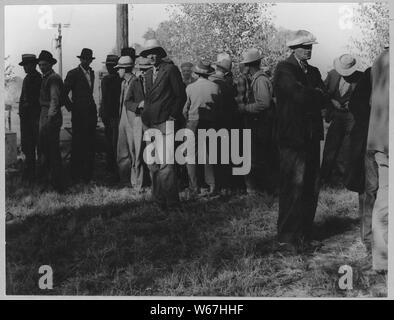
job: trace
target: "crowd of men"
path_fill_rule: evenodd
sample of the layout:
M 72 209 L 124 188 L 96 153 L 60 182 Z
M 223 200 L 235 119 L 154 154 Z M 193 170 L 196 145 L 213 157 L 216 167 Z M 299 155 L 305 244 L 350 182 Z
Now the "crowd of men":
M 319 69 L 308 63 L 316 38 L 308 31 L 298 30 L 287 44 L 291 51 L 288 58 L 278 63 L 272 77 L 269 71 L 261 66 L 262 56 L 257 48 L 246 49 L 239 63 L 240 76 L 234 80 L 232 56 L 220 52 L 213 63 L 202 59 L 195 64 L 186 61 L 178 68 L 169 58 L 164 48 L 154 39 L 148 40 L 138 56 L 133 48 L 123 48 L 120 56 L 108 55 L 105 62 L 108 73 L 101 80 L 101 103 L 98 113 L 104 125 L 107 145 L 107 168 L 118 180 L 142 192 L 151 187 L 153 199 L 161 209 L 170 210 L 180 205 L 179 190 L 186 184 L 189 199 L 241 192 L 252 194 L 264 192 L 279 196 L 278 235 L 277 249 L 293 253 L 317 246 L 312 229 L 321 183 L 340 180 L 351 190 L 359 193 L 362 239 L 373 260 L 374 270 L 387 270 L 387 258 L 388 114 L 388 48 L 384 51 L 371 68 L 360 72 L 358 59 L 350 54 L 344 54 L 334 60 L 334 67 L 323 82 Z M 84 48 L 79 56 L 80 64 L 68 72 L 64 81 L 51 69 L 57 62 L 49 51 L 42 51 L 37 58 L 32 54 L 23 54 L 21 63 L 27 74 L 24 80 L 20 102 L 21 138 L 22 150 L 26 157 L 23 177 L 32 180 L 38 178 L 62 193 L 65 189 L 59 143 L 59 132 L 62 125 L 61 107 L 65 106 L 72 116 L 71 178 L 74 183 L 88 183 L 93 178 L 94 168 L 97 109 L 93 94 L 95 75 L 90 65 L 94 58 L 92 50 Z M 251 129 L 251 171 L 245 176 L 232 176 L 233 163 L 213 163 L 180 165 L 163 159 L 161 163 L 146 164 L 143 158 L 144 132 L 151 127 L 158 130 L 166 142 L 155 147 L 173 150 L 176 130 L 188 127 L 194 134 L 199 129 Z M 320 146 L 324 136 L 323 120 L 330 124 L 326 138 L 322 163 L 320 167 Z M 40 163 L 36 174 L 36 158 Z M 37 63 L 43 75 L 36 71 Z M 166 126 L 170 121 L 174 126 Z

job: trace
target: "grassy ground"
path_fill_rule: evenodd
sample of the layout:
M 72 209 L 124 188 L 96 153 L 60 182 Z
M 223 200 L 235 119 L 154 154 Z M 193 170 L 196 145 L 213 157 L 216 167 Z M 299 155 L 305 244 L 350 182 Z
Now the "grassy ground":
M 6 233 L 7 246 L 6 250 L 7 294 L 74 295 L 242 296 L 265 297 L 358 297 L 386 296 L 386 276 L 369 275 L 361 270 L 365 253 L 359 238 L 357 207 L 357 195 L 346 190 L 324 189 L 321 193 L 316 219 L 316 237 L 323 241 L 323 247 L 315 252 L 304 255 L 286 256 L 272 250 L 272 243 L 275 238 L 278 200 L 262 196 L 241 196 L 184 202 L 181 209 L 173 212 L 167 217 L 158 211 L 148 199 L 148 195 L 136 195 L 131 189 L 111 186 L 103 182 L 74 186 L 68 194 L 62 195 L 22 187 L 17 177 L 9 177 L 6 183 L 6 210 L 15 217 L 12 223 L 8 223 Z M 54 272 L 54 290 L 41 291 L 37 284 L 40 276 L 38 270 L 41 265 L 50 265 Z M 353 290 L 344 291 L 338 288 L 339 267 L 346 264 L 353 267 Z

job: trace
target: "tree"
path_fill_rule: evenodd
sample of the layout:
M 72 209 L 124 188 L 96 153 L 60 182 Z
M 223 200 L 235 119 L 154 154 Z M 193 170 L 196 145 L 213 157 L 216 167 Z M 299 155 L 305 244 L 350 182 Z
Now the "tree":
M 203 4 L 180 4 L 171 6 L 173 10 L 168 21 L 160 23 L 155 33 L 156 38 L 163 44 L 172 60 L 178 65 L 185 61 L 195 62 L 199 59 L 205 59 L 211 61 L 216 61 L 216 55 L 221 52 L 228 52 L 236 62 L 240 60 L 243 51 L 251 47 L 257 47 L 264 55 L 263 63 L 272 67 L 279 59 L 283 57 L 285 44 L 282 40 L 283 37 L 275 38 L 278 32 L 273 25 L 270 9 L 271 4 L 247 3 L 205 3 Z
M 8 56 L 6 57 L 5 58 L 5 67 L 4 74 L 5 84 L 5 88 L 8 88 L 10 84 L 14 79 L 15 77 L 13 70 L 14 66 L 13 66 L 8 62 L 9 56 Z
M 389 8 L 388 3 L 380 2 L 376 2 L 374 3 L 369 3 L 359 4 L 354 15 L 353 21 L 360 29 L 362 34 L 361 39 L 352 39 L 353 46 L 358 50 L 361 57 L 365 59 L 369 66 L 381 52 L 384 46 L 389 44 Z

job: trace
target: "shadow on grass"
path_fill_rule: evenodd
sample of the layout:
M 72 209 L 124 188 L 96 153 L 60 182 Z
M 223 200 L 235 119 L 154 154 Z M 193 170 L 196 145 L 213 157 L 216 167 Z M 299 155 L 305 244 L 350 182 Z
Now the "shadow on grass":
M 353 229 L 355 225 L 359 224 L 359 219 L 355 218 L 340 216 L 330 216 L 325 218 L 321 223 L 315 223 L 314 228 L 314 239 L 321 241 L 336 235 L 341 234 L 345 232 Z
M 94 275 L 104 275 L 106 286 L 112 286 L 108 282 L 121 270 L 132 267 L 139 268 L 145 264 L 156 266 L 154 272 L 170 272 L 172 265 L 184 260 L 192 260 L 204 254 L 214 257 L 221 254 L 221 247 L 217 248 L 213 246 L 212 252 L 203 252 L 210 245 L 209 235 L 226 224 L 231 218 L 240 216 L 245 205 L 243 201 L 227 205 L 223 199 L 216 199 L 205 203 L 187 202 L 179 209 L 166 213 L 159 210 L 151 203 L 144 200 L 126 204 L 98 206 L 84 206 L 77 208 L 63 208 L 51 215 L 32 215 L 21 221 L 7 226 L 6 234 L 7 280 L 7 294 L 65 294 L 59 291 L 62 284 L 73 278 L 88 278 Z M 38 270 L 41 265 L 50 265 L 54 271 L 54 280 L 57 284 L 56 288 L 48 293 L 39 290 L 37 285 L 39 277 Z M 133 284 L 133 290 L 142 289 L 153 285 L 154 276 L 146 277 L 140 275 Z M 87 294 L 102 294 L 103 287 L 85 288 Z M 103 286 L 103 281 L 96 281 Z

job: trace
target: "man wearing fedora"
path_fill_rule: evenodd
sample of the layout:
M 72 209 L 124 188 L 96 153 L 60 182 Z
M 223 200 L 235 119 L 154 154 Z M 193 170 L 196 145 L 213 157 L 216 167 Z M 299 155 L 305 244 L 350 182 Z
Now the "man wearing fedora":
M 166 122 L 173 122 L 175 128 L 183 126 L 184 120 L 182 112 L 186 99 L 185 87 L 179 70 L 174 64 L 163 61 L 167 54 L 165 50 L 156 39 L 146 40 L 145 48 L 140 54 L 140 56 L 149 58 L 154 67 L 145 73 L 146 85 L 146 92 L 142 116 L 143 125 L 147 128 L 154 128 L 160 130 L 163 136 L 163 141 L 167 141 L 173 142 L 175 133 L 167 130 Z M 175 205 L 179 204 L 178 184 L 175 164 L 168 163 L 165 160 L 164 163 L 149 165 L 152 183 L 152 192 L 154 201 L 163 209 Z M 163 148 L 166 146 L 158 146 Z
M 107 143 L 107 169 L 117 174 L 116 153 L 118 135 L 119 113 L 119 106 L 121 87 L 121 80 L 115 68 L 114 68 L 118 61 L 119 57 L 116 55 L 111 54 L 107 56 L 105 63 L 108 73 L 101 79 L 102 100 L 102 104 L 100 108 L 99 113 L 105 127 L 105 132 Z
M 347 160 L 349 153 L 350 133 L 354 124 L 354 118 L 348 107 L 349 102 L 355 87 L 363 72 L 358 71 L 359 68 L 357 59 L 349 54 L 344 54 L 334 60 L 334 69 L 329 72 L 324 82 L 327 88 L 331 101 L 327 108 L 326 117 L 326 122 L 331 122 L 327 132 L 324 148 L 321 169 L 321 181 L 328 183 L 334 178 L 334 174 L 338 175 L 339 182 L 343 182 Z
M 133 185 L 133 180 L 131 176 L 131 173 L 133 161 L 133 148 L 134 144 L 133 137 L 133 121 L 135 117 L 135 114 L 127 108 L 125 103 L 130 91 L 132 80 L 136 77 L 133 73 L 134 61 L 129 55 L 120 56 L 118 63 L 115 67 L 122 81 L 120 99 L 120 108 L 119 113 L 120 117 L 117 150 L 117 160 L 120 182 L 127 185 Z
M 148 58 L 138 57 L 136 67 L 135 65 L 136 72 L 136 76 L 131 79 L 130 82 L 129 89 L 125 92 L 124 105 L 131 128 L 131 132 L 129 144 L 129 148 L 131 172 L 130 179 L 132 185 L 137 191 L 142 192 L 149 184 L 149 176 L 148 169 L 143 160 L 144 141 L 143 140 L 143 127 L 141 119 L 141 115 L 143 108 L 143 102 L 145 98 L 145 80 L 144 75 L 146 71 L 153 67 Z
M 93 95 L 95 77 L 94 72 L 90 66 L 94 58 L 92 50 L 87 48 L 83 48 L 81 54 L 77 56 L 80 60 L 79 66 L 69 71 L 65 79 L 66 100 L 67 98 L 66 108 L 72 113 L 72 140 L 71 163 L 71 176 L 74 182 L 82 181 L 87 183 L 93 178 L 95 151 L 95 139 L 97 120 L 97 110 Z M 71 100 L 68 95 L 71 92 L 72 95 Z
M 278 228 L 278 249 L 294 253 L 299 249 L 303 250 L 317 244 L 312 238 L 312 230 L 317 204 L 319 192 L 320 142 L 323 138 L 322 108 L 329 102 L 319 70 L 307 63 L 312 53 L 312 45 L 317 43 L 315 38 L 310 32 L 303 30 L 298 30 L 287 44 L 292 51 L 291 55 L 285 60 L 277 64 L 274 74 L 273 86 L 277 109 L 277 135 L 279 147 L 280 183 Z
M 62 116 L 61 107 L 65 102 L 64 85 L 60 76 L 53 71 L 52 66 L 58 62 L 49 51 L 42 50 L 37 60 L 42 75 L 42 79 L 39 99 L 41 108 L 39 126 L 40 173 L 40 177 L 46 185 L 49 176 L 49 182 L 57 192 L 64 192 L 64 184 L 62 174 L 62 162 L 59 144 L 59 136 L 62 123 Z
M 33 181 L 35 177 L 36 165 L 36 157 L 39 153 L 37 149 L 38 145 L 39 123 L 41 109 L 39 100 L 41 83 L 41 74 L 36 70 L 37 62 L 36 54 L 22 54 L 22 61 L 18 64 L 22 66 L 26 74 L 22 84 L 22 89 L 19 102 L 20 130 L 21 130 L 21 145 L 22 151 L 25 155 L 25 160 L 23 174 L 23 180 Z
M 272 134 L 273 122 L 273 91 L 271 82 L 268 76 L 261 68 L 261 59 L 263 58 L 258 49 L 251 48 L 243 52 L 243 60 L 239 63 L 244 65 L 244 72 L 250 80 L 249 90 L 246 94 L 246 103 L 239 103 L 239 112 L 243 115 L 244 121 L 244 127 L 251 130 L 251 170 L 249 174 L 245 176 L 245 182 L 248 193 L 265 192 L 272 194 L 274 193 L 274 179 L 273 175 L 274 167 L 277 162 L 273 163 L 272 159 L 274 154 Z
M 187 122 L 185 127 L 191 130 L 194 134 L 195 139 L 194 144 L 195 156 L 194 154 L 195 164 L 186 164 L 189 180 L 189 189 L 191 198 L 195 196 L 200 192 L 200 187 L 206 183 L 209 187 L 208 195 L 214 195 L 217 191 L 217 165 L 209 163 L 209 156 L 208 145 L 206 148 L 206 163 L 200 167 L 197 163 L 197 155 L 204 151 L 198 150 L 199 141 L 197 141 L 198 129 L 217 129 L 218 112 L 221 107 L 221 100 L 220 102 L 221 93 L 218 85 L 207 79 L 214 71 L 208 62 L 200 60 L 192 69 L 194 73 L 198 77 L 196 81 L 186 87 L 186 91 L 187 99 L 183 110 L 183 114 Z M 200 168 L 202 168 L 202 174 L 199 174 Z
M 232 57 L 227 53 L 223 52 L 218 54 L 216 60 L 213 64 L 215 72 L 208 78 L 219 86 L 221 103 L 218 107 L 219 107 L 216 126 L 219 129 L 223 128 L 227 130 L 236 129 L 241 129 L 242 125 L 239 114 L 237 102 L 235 100 L 237 92 L 232 75 Z M 218 153 L 219 164 L 217 166 L 218 184 L 223 194 L 227 194 L 244 188 L 243 183 L 243 176 L 232 176 L 232 167 L 235 166 L 231 163 L 227 164 L 220 163 L 220 153 Z M 229 134 L 229 145 L 231 145 L 231 137 Z

